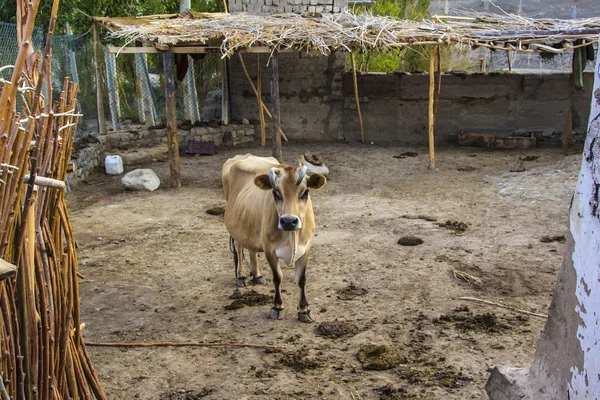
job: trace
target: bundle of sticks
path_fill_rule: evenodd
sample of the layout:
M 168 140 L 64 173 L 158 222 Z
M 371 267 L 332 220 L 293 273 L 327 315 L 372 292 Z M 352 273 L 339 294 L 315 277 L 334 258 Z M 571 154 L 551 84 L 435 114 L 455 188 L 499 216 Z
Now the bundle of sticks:
M 60 95 L 53 101 L 51 81 L 51 46 L 59 0 L 54 0 L 44 54 L 33 51 L 31 38 L 39 1 L 17 0 L 17 23 L 19 51 L 15 65 L 1 67 L 12 70 L 11 81 L 0 81 L 0 281 L 0 399 L 105 399 L 84 343 L 81 330 L 78 281 L 79 277 L 76 247 L 65 199 L 65 180 L 70 168 L 69 162 L 78 120 L 76 111 L 78 85 L 65 79 Z

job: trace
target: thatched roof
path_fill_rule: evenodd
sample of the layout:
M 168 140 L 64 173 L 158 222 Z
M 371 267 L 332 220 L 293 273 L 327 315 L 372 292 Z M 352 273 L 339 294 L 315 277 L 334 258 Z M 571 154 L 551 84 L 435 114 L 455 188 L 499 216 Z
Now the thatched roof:
M 161 47 L 170 46 L 206 46 L 219 47 L 224 55 L 230 55 L 237 50 L 258 46 L 266 46 L 273 50 L 292 49 L 324 54 L 337 49 L 355 49 L 387 51 L 420 44 L 442 44 L 492 47 L 505 50 L 562 52 L 570 48 L 575 40 L 582 39 L 588 42 L 595 42 L 600 31 L 600 18 L 569 20 L 541 19 L 536 20 L 512 15 L 504 15 L 464 17 L 435 16 L 430 20 L 419 22 L 392 19 L 387 17 L 343 13 L 331 14 L 282 14 L 262 15 L 188 12 L 183 14 L 159 15 L 130 18 L 94 18 L 112 32 L 112 36 L 130 41 L 136 40 Z

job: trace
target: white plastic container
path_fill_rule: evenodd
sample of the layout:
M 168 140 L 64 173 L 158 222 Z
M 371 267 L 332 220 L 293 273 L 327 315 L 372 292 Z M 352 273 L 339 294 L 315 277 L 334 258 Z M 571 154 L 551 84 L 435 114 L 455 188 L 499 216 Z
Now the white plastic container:
M 121 175 L 124 171 L 122 158 L 118 155 L 107 155 L 105 158 L 105 168 L 106 174 L 113 175 Z

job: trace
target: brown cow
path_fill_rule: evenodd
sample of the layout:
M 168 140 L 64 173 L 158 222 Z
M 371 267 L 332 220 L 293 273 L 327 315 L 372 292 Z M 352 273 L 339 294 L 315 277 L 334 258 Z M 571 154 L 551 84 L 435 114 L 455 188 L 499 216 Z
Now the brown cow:
M 300 295 L 298 307 L 298 318 L 304 322 L 313 322 L 305 295 L 306 269 L 310 251 L 310 242 L 315 230 L 314 217 L 309 189 L 319 189 L 325 185 L 327 178 L 316 173 L 307 178 L 305 166 L 297 167 L 281 164 L 274 158 L 257 157 L 250 154 L 234 156 L 223 165 L 222 178 L 226 202 L 225 223 L 231 237 L 236 268 L 236 283 L 240 286 L 245 286 L 245 273 L 242 261 L 242 253 L 244 248 L 250 252 L 251 266 L 251 274 L 255 283 L 265 283 L 259 272 L 257 252 L 264 252 L 272 271 L 275 288 L 275 294 L 271 315 L 273 319 L 283 319 L 284 309 L 280 289 L 282 275 L 279 260 L 283 260 L 289 265 L 295 265 L 295 279 L 300 289 Z

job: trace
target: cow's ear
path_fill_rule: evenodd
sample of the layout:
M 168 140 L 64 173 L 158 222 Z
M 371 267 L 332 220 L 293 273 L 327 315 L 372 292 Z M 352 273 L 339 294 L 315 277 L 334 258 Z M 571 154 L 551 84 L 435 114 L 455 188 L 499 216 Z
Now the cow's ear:
M 307 185 L 309 188 L 317 190 L 322 188 L 326 183 L 326 179 L 323 175 L 319 174 L 312 174 L 309 178 L 307 182 Z
M 270 178 L 268 174 L 261 174 L 263 175 L 256 176 L 254 180 L 254 184 L 259 188 L 263 190 L 268 190 L 272 189 Z

